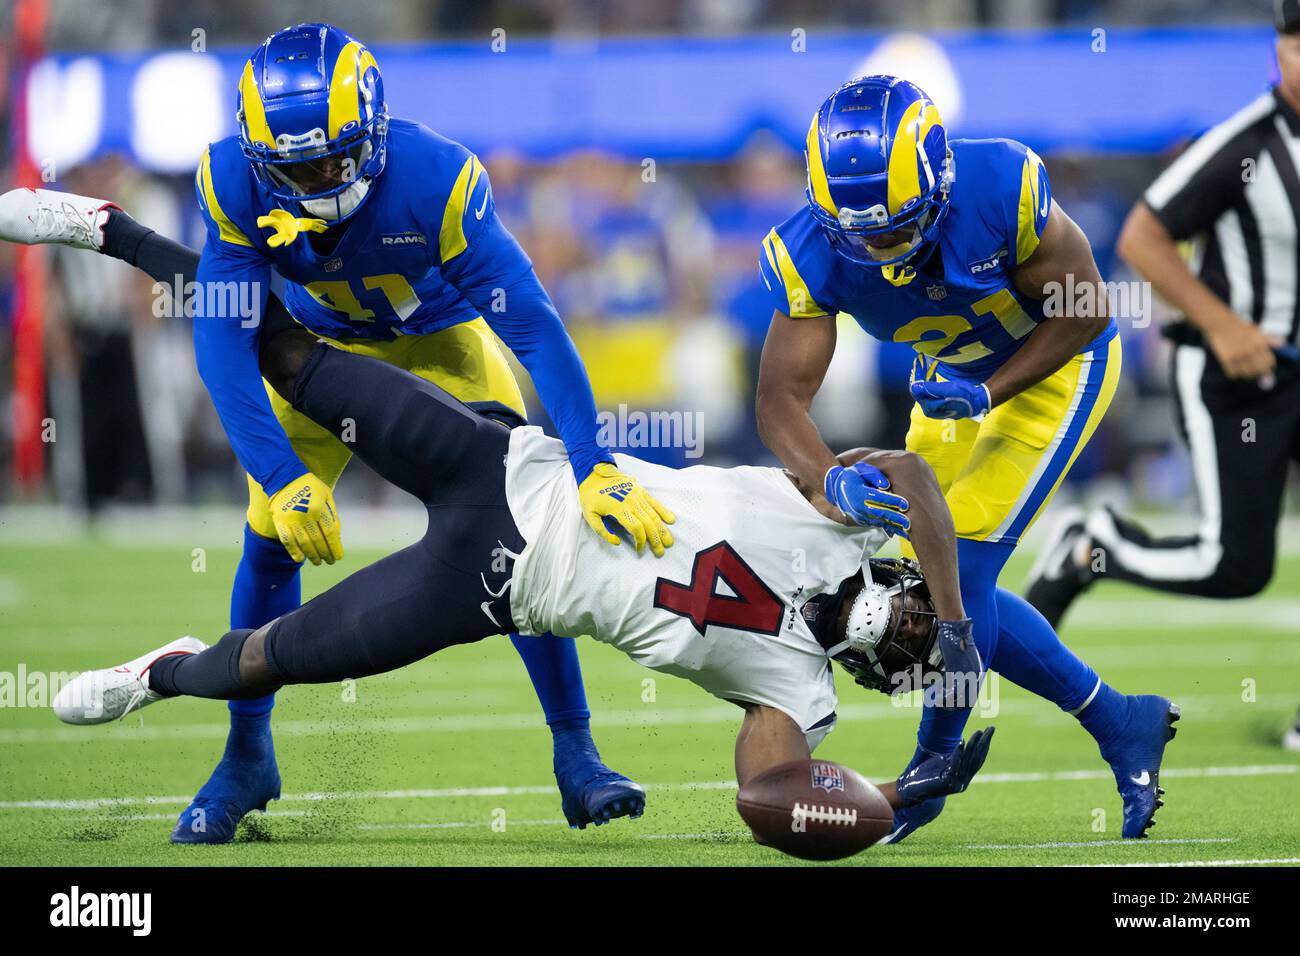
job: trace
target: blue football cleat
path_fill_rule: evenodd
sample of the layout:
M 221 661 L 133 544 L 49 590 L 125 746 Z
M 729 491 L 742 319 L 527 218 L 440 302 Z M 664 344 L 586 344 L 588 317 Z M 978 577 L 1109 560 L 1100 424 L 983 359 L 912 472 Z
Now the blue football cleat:
M 265 811 L 269 801 L 280 797 L 281 779 L 276 762 L 269 724 L 254 731 L 232 728 L 222 759 L 189 806 L 182 812 L 171 834 L 171 842 L 179 844 L 225 844 L 233 839 L 240 820 L 251 810 Z
M 602 825 L 618 817 L 638 818 L 644 813 L 645 791 L 639 784 L 605 766 L 590 738 L 583 740 L 575 744 L 557 743 L 554 761 L 554 771 L 562 799 L 563 812 L 571 828 L 583 829 L 589 824 Z
M 1165 698 L 1153 694 L 1128 697 L 1129 715 L 1125 735 L 1103 748 L 1102 754 L 1112 768 L 1123 803 L 1123 819 L 1122 836 L 1127 839 L 1144 839 L 1149 829 L 1155 825 L 1155 812 L 1165 804 L 1161 798 L 1165 792 L 1159 785 L 1159 772 L 1166 744 L 1174 738 L 1177 729 L 1172 725 L 1180 719 L 1180 708 Z

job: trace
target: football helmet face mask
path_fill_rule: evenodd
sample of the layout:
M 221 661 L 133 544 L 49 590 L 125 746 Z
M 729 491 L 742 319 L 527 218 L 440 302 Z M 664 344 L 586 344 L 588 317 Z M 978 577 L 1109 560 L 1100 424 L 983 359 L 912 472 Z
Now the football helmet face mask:
M 926 584 L 916 563 L 901 559 L 870 559 L 870 579 L 850 598 L 840 643 L 827 650 L 828 655 L 850 673 L 859 685 L 889 694 L 915 687 L 913 678 L 943 670 L 942 656 L 937 644 L 938 618 Z
M 337 27 L 316 23 L 286 28 L 266 39 L 247 63 L 239 86 L 237 121 L 241 148 L 260 180 L 278 201 L 298 203 L 310 214 L 334 222 L 345 220 L 359 208 L 385 165 L 388 118 L 381 76 L 373 55 L 360 43 Z
M 807 200 L 811 212 L 829 236 L 836 251 L 857 264 L 875 267 L 893 266 L 917 257 L 937 241 L 941 224 L 947 212 L 955 170 L 945 130 L 936 107 L 923 91 L 908 81 L 888 76 L 869 76 L 854 80 L 832 93 L 815 115 L 806 140 Z

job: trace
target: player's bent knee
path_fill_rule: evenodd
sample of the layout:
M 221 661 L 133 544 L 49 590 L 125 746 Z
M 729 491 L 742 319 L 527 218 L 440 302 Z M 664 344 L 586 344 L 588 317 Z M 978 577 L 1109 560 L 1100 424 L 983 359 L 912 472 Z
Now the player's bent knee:
M 1212 596 L 1223 598 L 1245 598 L 1257 595 L 1267 587 L 1273 576 L 1273 566 L 1271 561 L 1258 559 L 1246 560 L 1225 555 L 1215 572 L 1207 583 L 1212 592 Z
M 246 639 L 241 649 L 238 664 L 239 680 L 249 690 L 272 692 L 282 685 L 272 670 L 268 662 L 265 649 L 265 641 L 271 625 L 269 624 L 258 629 Z
M 264 337 L 259 350 L 259 365 L 262 375 L 285 401 L 291 401 L 294 382 L 318 344 L 316 337 L 300 327 L 294 327 Z

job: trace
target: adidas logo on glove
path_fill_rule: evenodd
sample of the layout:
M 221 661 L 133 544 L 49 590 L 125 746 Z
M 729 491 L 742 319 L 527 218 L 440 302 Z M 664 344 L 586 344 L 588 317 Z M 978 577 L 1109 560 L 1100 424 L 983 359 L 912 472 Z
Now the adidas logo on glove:
M 616 501 L 623 502 L 633 487 L 633 482 L 626 481 L 600 489 L 599 493 L 614 498 Z
M 287 511 L 289 510 L 304 513 L 308 513 L 311 500 L 311 491 L 309 486 L 304 486 L 289 499 L 282 508 Z

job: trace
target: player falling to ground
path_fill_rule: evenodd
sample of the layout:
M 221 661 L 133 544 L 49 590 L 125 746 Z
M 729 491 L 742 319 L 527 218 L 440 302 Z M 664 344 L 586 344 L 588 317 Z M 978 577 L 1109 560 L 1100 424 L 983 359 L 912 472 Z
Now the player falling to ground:
M 248 473 L 248 522 L 231 600 L 231 627 L 257 628 L 300 604 L 300 562 L 332 563 L 343 555 L 333 488 L 352 451 L 265 387 L 257 368 L 257 346 L 272 273 L 285 278 L 285 304 L 297 321 L 343 348 L 376 357 L 437 383 L 462 401 L 490 403 L 505 414 L 526 415 L 520 391 L 492 333 L 497 332 L 524 365 L 569 451 L 573 483 L 590 527 L 617 545 L 601 519 L 620 520 L 639 548 L 647 542 L 657 555 L 671 543 L 671 513 L 616 468 L 598 441 L 593 394 L 576 350 L 529 260 L 495 214 L 488 176 L 472 152 L 417 123 L 388 116 L 380 71 L 370 51 L 343 31 L 322 23 L 280 30 L 260 45 L 246 65 L 238 87 L 238 134 L 211 145 L 200 162 L 195 187 L 209 234 L 198 267 L 175 265 L 174 273 L 196 281 L 194 336 L 197 363 L 239 461 Z M 645 794 L 635 783 L 603 766 L 591 737 L 576 648 L 570 640 L 516 642 L 554 734 L 555 771 L 567 819 L 576 826 L 642 811 Z M 175 842 L 225 843 L 244 813 L 279 796 L 280 782 L 270 731 L 271 696 L 231 702 L 231 731 L 220 763 L 172 831 Z M 11 191 L 0 206 L 0 236 L 18 241 L 60 241 L 133 254 L 145 231 L 113 216 L 103 201 L 39 191 Z
M 337 435 L 354 423 L 358 458 L 427 505 L 428 527 L 421 541 L 362 570 L 307 603 L 257 629 L 233 629 L 210 648 L 188 636 L 115 669 L 86 672 L 64 687 L 54 706 L 69 723 L 103 723 L 169 696 L 252 699 L 293 683 L 322 683 L 391 671 L 452 645 L 480 640 L 513 625 L 522 634 L 583 633 L 617 647 L 645 666 L 690 680 L 745 709 L 734 758 L 740 784 L 778 764 L 807 757 L 835 723 L 836 696 L 830 660 L 839 659 L 871 686 L 891 689 L 907 668 L 969 667 L 969 624 L 961 607 L 952 521 L 931 470 L 918 457 L 900 452 L 849 453 L 846 464 L 866 456 L 908 496 L 891 498 L 930 574 L 928 585 L 899 561 L 870 565 L 867 558 L 889 537 L 882 531 L 833 520 L 833 510 L 816 489 L 801 488 L 777 468 L 667 468 L 620 455 L 616 463 L 651 491 L 679 502 L 677 544 L 661 561 L 627 547 L 610 553 L 586 526 L 564 445 L 533 427 L 509 428 L 458 401 L 437 385 L 370 357 L 350 354 L 317 340 L 285 320 L 286 331 L 263 338 L 261 367 L 270 384 L 295 408 Z M 986 757 L 992 727 L 953 751 L 922 762 L 883 790 L 894 806 L 963 791 Z
M 906 445 L 933 466 L 955 519 L 962 596 L 982 659 L 999 672 L 1077 717 L 1111 765 L 1124 805 L 1123 835 L 1136 838 L 1151 824 L 1160 793 L 1156 771 L 1178 710 L 1162 697 L 1119 695 L 1062 644 L 1047 621 L 1020 598 L 997 587 L 999 573 L 1095 429 L 1113 395 L 1120 370 L 1120 340 L 1103 302 L 1094 315 L 1050 315 L 1044 303 L 1053 282 L 1072 287 L 1100 282 L 1087 239 L 1052 198 L 1046 168 L 1033 150 L 1007 139 L 949 141 L 936 106 L 918 87 L 897 77 L 871 75 L 836 89 L 817 111 L 807 136 L 808 204 L 766 236 L 759 265 L 775 307 L 764 350 L 756 398 L 760 435 L 786 466 L 858 523 L 890 522 L 889 516 L 859 503 L 885 484 L 872 470 L 843 468 L 826 445 L 808 413 L 835 350 L 837 312 L 849 313 L 867 333 L 884 340 L 911 344 L 918 354 L 911 391 L 915 400 Z M 925 710 L 913 764 L 957 746 L 969 712 Z M 897 814 L 896 840 L 937 816 L 941 800 Z
M 914 502 L 922 502 L 931 484 L 911 475 L 901 476 L 896 472 L 904 466 L 890 462 L 899 455 L 878 454 L 863 462 L 861 454 L 836 458 L 836 464 L 861 476 L 872 476 L 875 484 L 870 491 L 870 502 L 863 495 L 862 506 L 869 509 L 873 519 L 880 527 L 871 529 L 873 534 L 898 533 L 910 536 L 914 552 L 926 563 L 930 577 L 930 588 L 936 613 L 947 617 L 953 640 L 949 641 L 950 657 L 954 657 L 953 670 L 967 673 L 979 667 L 977 652 L 963 640 L 970 634 L 971 622 L 967 620 L 955 571 L 951 566 L 954 554 L 959 554 L 960 545 L 932 543 L 950 541 L 955 537 L 947 506 L 932 501 L 913 512 L 907 499 L 893 492 L 908 488 Z M 133 221 L 123 211 L 112 209 L 105 218 L 101 233 L 88 227 L 80 234 L 55 240 L 85 248 L 95 248 L 139 267 L 161 282 L 168 281 L 177 274 L 183 277 L 191 273 L 198 261 L 195 253 Z M 1031 633 L 1027 638 L 1022 630 L 1008 627 L 1003 630 L 997 650 L 989 666 L 1021 685 L 1031 689 L 1049 686 L 1078 671 L 1091 676 L 1099 689 L 1102 685 L 1095 673 L 1056 642 L 1057 648 L 1052 655 L 1044 657 L 1042 647 L 1035 644 L 1037 637 Z M 897 690 L 900 670 L 918 662 L 934 666 L 933 648 L 914 637 L 906 643 L 905 653 L 888 668 L 876 667 L 868 653 L 882 659 L 890 644 L 873 644 L 859 639 L 857 646 L 839 647 L 840 642 L 830 644 L 834 657 L 852 668 L 861 683 L 884 690 Z M 1164 792 L 1156 783 L 1164 742 L 1163 737 L 1159 746 L 1136 758 L 1151 771 L 1154 790 L 1150 802 L 1125 801 L 1126 834 L 1143 835 L 1161 801 L 1157 798 Z M 846 530 L 837 523 L 865 524 L 861 519 L 851 522 L 843 511 L 844 498 L 838 506 L 831 506 L 823 494 L 813 494 L 813 487 L 790 474 L 804 499 L 812 501 L 817 509 L 836 524 L 821 530 L 827 534 L 843 534 Z M 799 732 L 818 730 L 817 724 L 825 721 L 834 708 L 788 704 L 775 708 L 793 722 Z M 32 222 L 7 220 L 2 214 L 16 198 L 30 193 L 18 191 L 0 197 L 0 235 L 18 241 L 34 241 Z M 779 662 L 767 671 L 774 675 L 807 673 L 807 653 L 811 646 L 806 646 L 801 655 L 786 643 L 778 652 Z M 689 678 L 701 683 L 698 664 L 709 644 L 697 639 L 692 643 L 684 645 L 683 666 Z M 1113 730 L 1112 742 L 1114 746 L 1136 747 L 1145 728 L 1130 726 Z M 741 594 L 729 584 L 720 592 L 709 591 L 705 606 L 726 611 L 735 609 L 726 596 Z M 811 550 L 805 545 L 793 545 L 788 541 L 783 543 L 786 563 L 795 564 L 821 553 L 823 549 Z M 268 300 L 268 325 L 278 328 L 288 323 L 287 316 L 277 299 L 272 295 Z M 681 559 L 692 564 L 690 572 L 672 579 L 689 590 L 695 580 L 696 560 L 694 551 Z M 818 619 L 822 601 L 809 602 L 798 609 L 798 620 Z M 769 711 L 755 713 L 752 726 L 759 729 L 774 721 L 779 728 L 784 722 Z M 590 619 L 582 617 L 582 597 L 569 600 L 569 613 L 583 622 L 584 629 L 590 627 Z M 829 682 L 829 672 L 825 672 L 825 654 L 815 650 L 817 682 Z M 544 496 L 531 506 L 543 512 L 556 505 L 553 498 Z M 645 662 L 658 659 L 667 668 L 674 666 L 674 651 L 667 656 L 636 658 Z M 735 660 L 742 662 L 753 656 L 756 644 L 743 643 L 744 655 L 734 655 Z M 582 576 L 573 571 L 572 580 L 587 581 L 588 568 L 598 567 L 601 561 L 584 566 Z M 920 766 L 936 766 L 927 762 L 928 756 L 911 763 L 908 773 Z M 706 625 L 702 635 L 710 640 L 718 632 L 717 628 Z M 1085 719 L 1083 724 L 1096 734 L 1102 725 Z M 653 626 L 644 647 L 665 646 L 655 643 Z M 761 736 L 778 740 L 788 739 L 791 735 L 766 733 Z M 904 456 L 900 459 L 915 469 L 919 458 Z M 900 481 L 901 487 L 889 490 L 889 474 Z M 847 596 L 836 589 L 842 614 Z M 811 699 L 817 697 L 804 689 L 793 696 Z M 955 661 L 956 650 L 964 647 L 965 661 Z M 911 825 L 905 822 L 896 837 L 910 833 Z M 499 409 L 487 408 L 480 410 L 501 418 Z M 801 686 L 799 681 L 781 684 L 788 689 Z M 263 354 L 269 354 L 267 340 L 260 343 Z M 694 472 L 700 474 L 717 474 L 716 468 Z M 821 628 L 834 614 L 820 616 Z M 618 587 L 606 591 L 603 584 L 601 593 L 617 594 Z M 564 597 L 565 591 L 557 586 L 557 601 Z M 899 634 L 900 624 L 895 623 L 889 633 Z M 763 471 L 752 469 L 740 469 L 735 474 Z M 1136 701 L 1163 700 L 1159 698 L 1135 698 Z M 44 201 L 54 203 L 54 195 L 46 195 Z M 863 604 L 857 613 L 866 615 L 867 609 Z M 288 380 L 283 380 L 280 388 L 289 389 Z M 352 415 L 353 429 L 360 420 Z M 43 233 L 42 241 L 50 241 L 49 235 Z M 892 601 L 902 601 L 902 596 L 893 596 Z M 736 699 L 748 700 L 742 692 Z M 345 402 L 347 397 L 340 395 L 337 400 Z M 808 717 L 816 711 L 822 711 L 816 717 Z M 492 602 L 483 602 L 490 611 Z M 705 600 L 706 594 L 692 600 Z M 792 613 L 790 621 L 799 624 Z M 971 687 L 971 681 L 966 681 L 963 686 Z M 1168 736 L 1172 738 L 1174 731 L 1170 728 Z M 717 554 L 709 560 L 720 560 Z M 795 585 L 790 593 L 798 593 Z M 751 639 L 755 632 L 746 632 Z M 974 700 L 973 692 L 967 699 Z M 652 467 L 638 462 L 644 468 Z M 487 578 L 481 583 L 487 587 Z M 597 552 L 607 554 L 603 548 Z M 298 411 L 309 412 L 305 407 Z
M 1027 598 L 1055 627 L 1075 599 L 1096 581 L 1110 578 L 1173 593 L 1237 599 L 1259 593 L 1273 577 L 1279 523 L 1289 465 L 1300 458 L 1300 205 L 1296 155 L 1300 155 L 1300 0 L 1276 3 L 1278 85 L 1199 138 L 1149 188 L 1130 213 L 1119 240 L 1119 253 L 1184 317 L 1163 330 L 1175 344 L 1172 375 L 1181 428 L 1190 451 L 1201 511 L 1201 524 L 1195 534 L 1155 538 L 1135 522 L 1104 507 L 1087 514 L 1075 508 L 1059 520 L 1031 577 Z M 1284 738 L 1286 748 L 1300 751 L 1299 716 Z M 1193 265 L 1179 252 L 1182 243 L 1193 249 Z
M 178 274 L 183 279 L 194 271 L 198 256 L 186 248 L 139 225 L 117 209 L 112 209 L 104 219 L 102 232 L 87 225 L 79 233 L 57 238 L 34 228 L 35 222 L 4 214 L 5 209 L 31 195 L 24 190 L 0 197 L 0 235 L 18 242 L 58 241 L 85 248 L 94 248 L 124 260 L 147 272 L 161 282 L 169 281 Z M 887 473 L 893 469 L 878 456 L 864 463 L 858 454 L 835 463 L 861 477 L 871 476 L 875 483 L 870 490 L 870 502 L 863 491 L 856 523 L 863 523 L 862 514 L 869 514 L 882 531 L 903 533 L 911 536 L 915 550 L 930 568 L 932 593 L 936 594 L 937 613 L 947 614 L 959 645 L 971 623 L 966 619 L 956 578 L 951 572 L 944 572 L 943 549 L 931 548 L 923 521 L 911 522 L 906 500 L 889 491 Z M 1025 687 L 1042 687 L 1058 679 L 1058 672 L 1080 670 L 1085 675 L 1091 675 L 1097 689 L 1103 687 L 1094 672 L 1063 648 L 1058 649 L 1054 658 L 1043 661 L 1041 649 L 1026 642 L 1019 631 L 1010 628 L 1004 632 L 991 666 Z M 1157 799 L 1164 793 L 1156 784 L 1164 742 L 1163 736 L 1160 745 L 1137 759 L 1145 766 L 1151 767 L 1153 792 L 1148 803 L 1126 800 L 1126 835 L 1143 835 L 1161 801 Z M 895 689 L 897 669 L 878 670 L 864 654 L 873 646 L 859 643 L 859 648 L 836 650 L 836 658 L 844 662 L 851 649 L 864 657 L 848 659 L 863 683 L 884 689 Z M 792 475 L 804 497 L 813 501 L 820 511 L 836 522 L 849 522 L 842 509 L 850 502 L 841 496 L 839 506 L 832 507 L 824 496 L 809 492 L 816 485 L 808 485 Z M 948 535 L 952 535 L 952 521 L 945 506 L 932 505 L 926 509 L 926 520 L 936 520 L 935 515 L 942 515 Z M 1090 720 L 1090 714 L 1084 714 L 1084 725 L 1097 736 L 1106 724 Z M 817 552 L 798 547 L 797 554 L 787 550 L 787 562 L 799 556 L 801 560 Z M 696 642 L 685 661 L 698 661 L 702 643 Z M 930 654 L 913 647 L 913 661 L 930 661 Z M 272 315 L 284 315 L 277 299 L 270 296 L 269 305 Z M 796 718 L 796 726 L 801 730 L 813 730 L 822 716 L 810 724 Z M 979 666 L 977 657 L 954 669 L 967 671 Z M 49 205 L 60 201 L 56 193 L 37 197 Z M 787 715 L 820 708 L 796 708 L 788 704 L 789 709 L 780 711 Z M 754 717 L 756 727 L 771 718 L 771 714 Z M 910 769 L 928 764 L 924 758 L 910 764 Z M 733 606 L 724 600 L 714 602 L 715 606 L 726 608 Z M 694 565 L 691 574 L 682 576 L 681 581 L 694 581 Z M 572 614 L 581 614 L 581 601 L 577 601 Z M 806 610 L 820 604 L 811 604 L 800 608 L 800 618 Z M 785 661 L 777 671 L 789 669 L 790 661 Z M 1137 701 L 1155 701 L 1163 698 L 1133 698 Z M 686 663 L 686 671 L 699 670 L 691 663 Z M 904 824 L 900 836 L 910 831 L 910 825 Z M 708 628 L 708 636 L 714 634 L 714 628 Z M 66 216 L 65 221 L 73 221 L 76 217 Z M 966 653 L 975 658 L 971 648 Z M 73 202 L 69 197 L 61 202 Z M 699 674 L 689 674 L 695 680 Z

